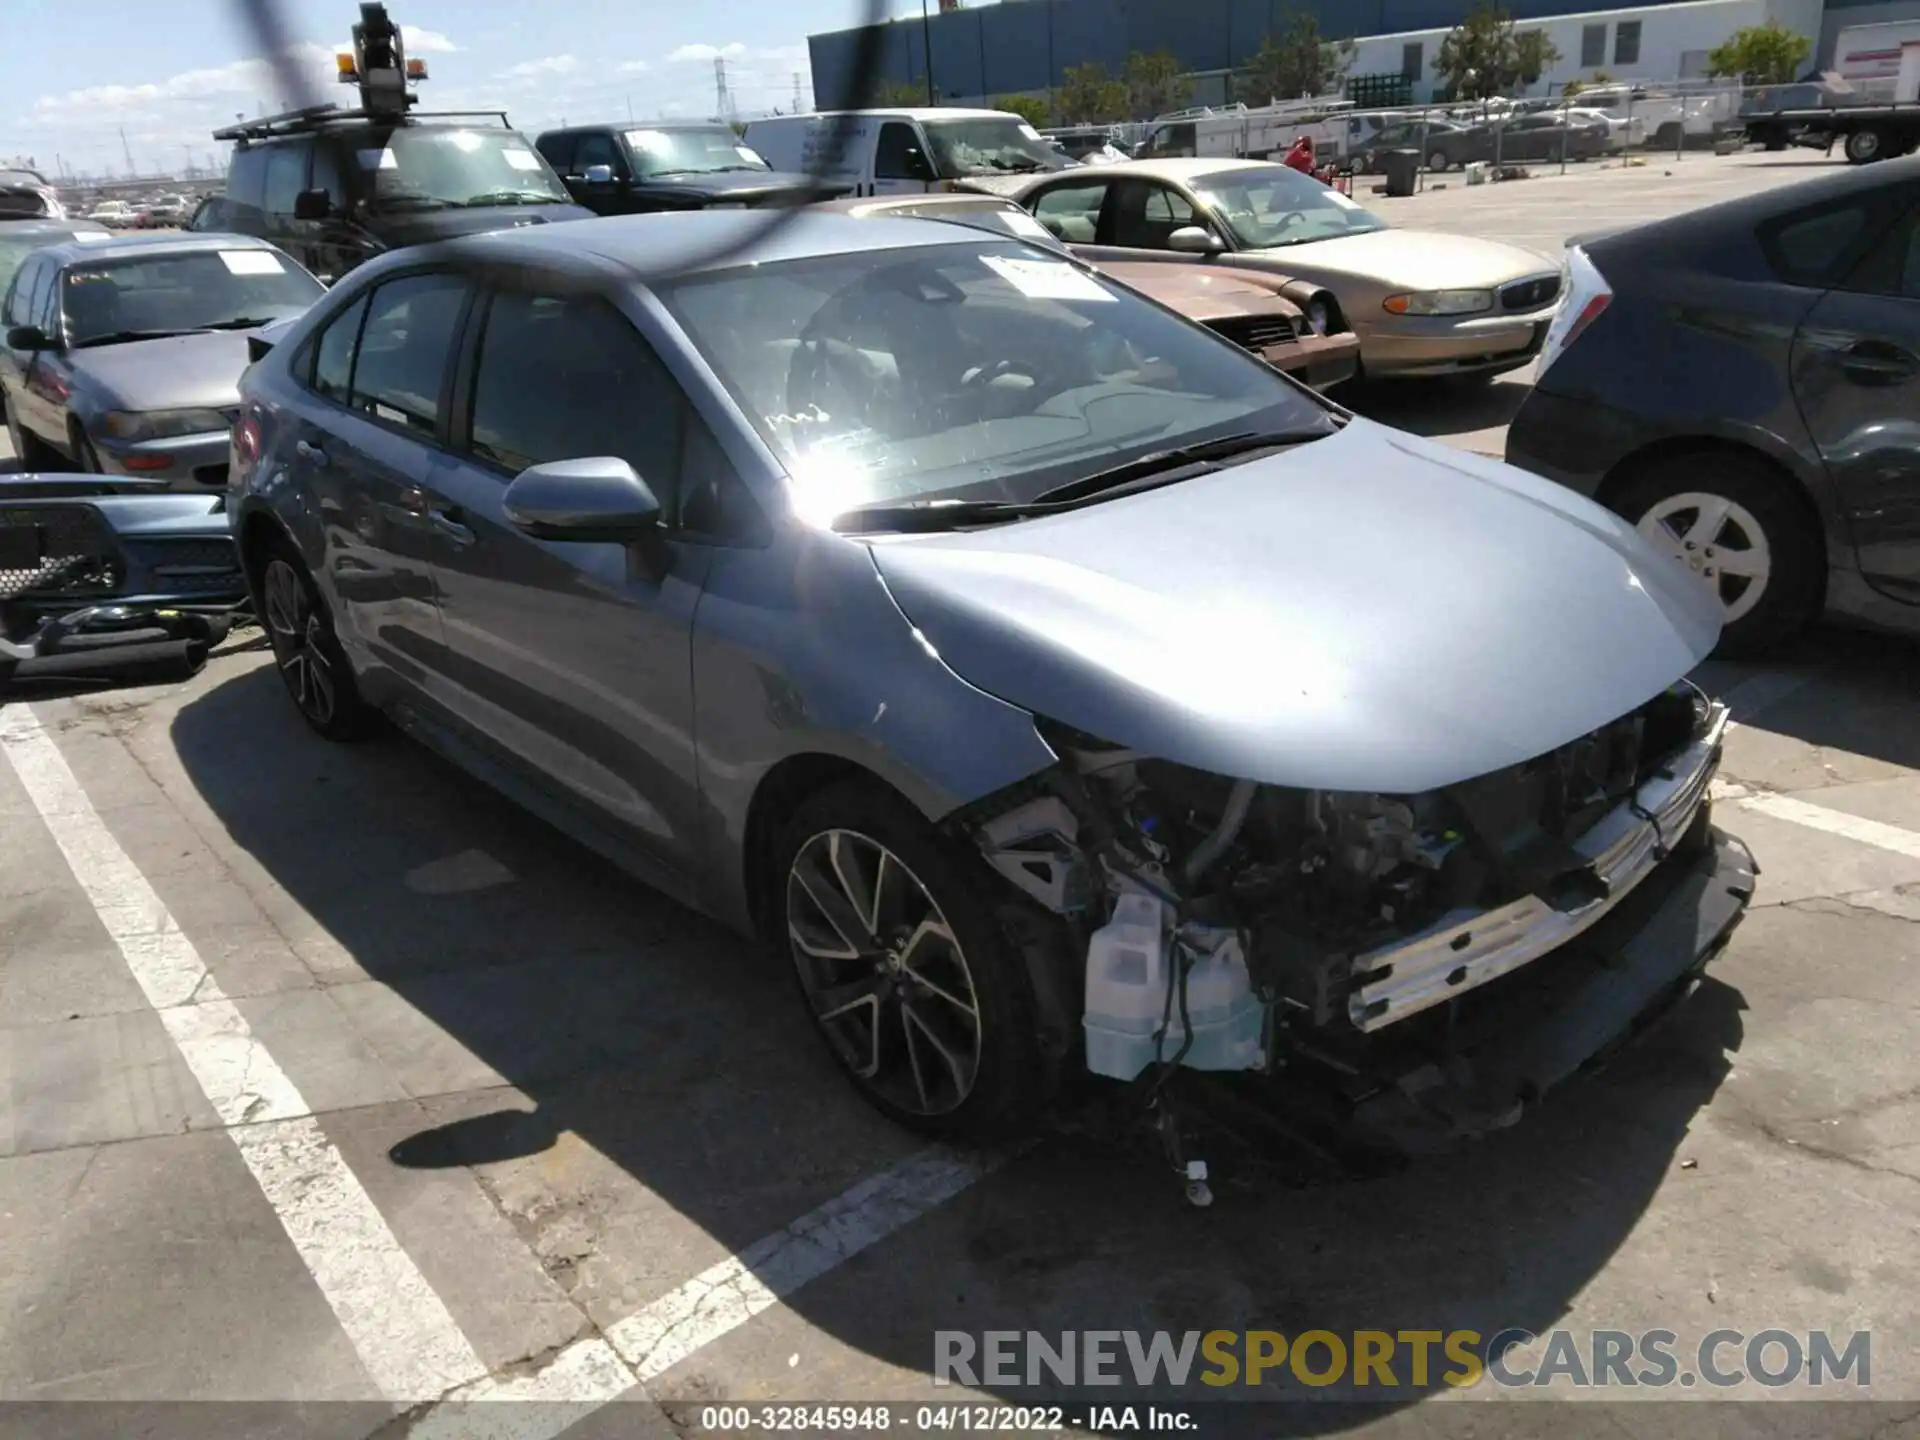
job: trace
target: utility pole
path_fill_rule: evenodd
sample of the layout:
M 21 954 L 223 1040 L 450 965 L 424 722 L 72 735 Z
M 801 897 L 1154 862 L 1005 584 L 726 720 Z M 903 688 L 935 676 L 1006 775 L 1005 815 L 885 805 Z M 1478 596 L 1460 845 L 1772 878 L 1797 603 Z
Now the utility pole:
M 127 138 L 124 125 L 120 125 L 119 131 L 127 167 L 127 174 L 130 179 L 136 177 L 136 167 Z
M 629 120 L 630 124 L 636 123 L 634 113 L 630 92 L 625 97 L 626 105 L 629 115 Z
M 923 51 L 928 105 L 932 107 L 938 104 L 933 75 L 930 30 L 930 18 L 927 6 L 927 0 L 921 0 L 923 17 Z
M 732 104 L 726 72 L 725 56 L 716 56 L 714 60 L 716 88 L 716 119 L 732 121 Z
M 792 72 L 792 96 L 793 112 L 797 114 L 803 111 L 806 107 L 803 99 L 802 78 L 801 72 Z

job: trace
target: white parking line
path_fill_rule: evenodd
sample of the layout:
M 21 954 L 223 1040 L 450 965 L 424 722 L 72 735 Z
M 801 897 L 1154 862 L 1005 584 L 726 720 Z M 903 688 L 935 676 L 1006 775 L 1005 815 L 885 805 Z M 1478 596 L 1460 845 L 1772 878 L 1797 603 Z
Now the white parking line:
M 0 714 L 0 746 L 88 898 L 338 1319 L 363 1366 L 384 1397 L 405 1406 L 431 1400 L 487 1374 L 484 1363 L 398 1240 L 294 1084 L 219 987 L 152 887 L 109 831 L 32 709 L 23 705 Z
M 1920 860 L 1920 833 L 1882 822 L 1835 810 L 1789 796 L 1769 793 L 1752 793 L 1729 796 L 1739 807 Z

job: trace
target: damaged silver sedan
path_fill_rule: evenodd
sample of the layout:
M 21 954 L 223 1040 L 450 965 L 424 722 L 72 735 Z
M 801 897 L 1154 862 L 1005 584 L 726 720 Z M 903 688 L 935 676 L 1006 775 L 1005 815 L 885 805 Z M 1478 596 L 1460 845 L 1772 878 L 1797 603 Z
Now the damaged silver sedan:
M 1727 714 L 1683 678 L 1717 640 L 1717 607 L 1620 519 L 1550 483 L 1368 423 L 1074 260 L 952 225 L 808 215 L 740 254 L 740 217 L 714 214 L 579 222 L 412 251 L 362 267 L 250 368 L 236 441 L 235 533 L 289 693 L 313 730 L 345 740 L 386 716 L 652 883 L 778 947 L 837 1061 L 876 1105 L 917 1129 L 977 1136 L 1033 1119 L 1071 1074 L 1148 1087 L 1205 1070 L 1315 1101 L 1339 1124 L 1407 1148 L 1491 1128 L 1682 996 L 1738 923 L 1753 889 L 1752 859 L 1708 817 Z M 418 415 L 391 421 L 353 388 L 381 381 L 399 302 Z M 661 283 L 640 278 L 659 247 L 729 256 Z

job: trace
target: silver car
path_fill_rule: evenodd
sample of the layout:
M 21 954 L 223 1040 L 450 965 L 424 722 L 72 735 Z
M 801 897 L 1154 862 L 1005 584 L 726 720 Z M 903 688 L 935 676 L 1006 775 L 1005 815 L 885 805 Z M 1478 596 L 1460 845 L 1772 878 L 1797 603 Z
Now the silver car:
M 227 479 L 230 422 L 238 401 L 238 381 L 249 360 L 249 336 L 268 324 L 297 315 L 326 292 L 319 282 L 281 251 L 248 236 L 155 236 L 88 238 L 33 251 L 14 274 L 4 301 L 4 346 L 0 348 L 0 386 L 10 438 L 23 468 L 79 470 L 169 481 L 174 489 L 223 489 Z
M 1074 260 L 958 224 L 806 213 L 754 242 L 758 218 L 709 212 L 539 226 L 394 253 L 355 270 L 245 375 L 231 520 L 286 691 L 311 729 L 332 740 L 363 736 L 384 716 L 647 880 L 775 948 L 840 1065 L 886 1113 L 931 1132 L 983 1132 L 1033 1118 L 1061 1070 L 1082 1065 L 1112 1079 L 1209 1067 L 1324 1102 L 1371 1135 L 1452 1134 L 1497 1124 L 1688 988 L 1745 910 L 1752 862 L 1707 816 L 1727 713 L 1681 680 L 1718 638 L 1713 601 L 1621 519 L 1549 482 L 1359 420 L 1217 337 Z M 660 254 L 727 258 L 647 280 Z

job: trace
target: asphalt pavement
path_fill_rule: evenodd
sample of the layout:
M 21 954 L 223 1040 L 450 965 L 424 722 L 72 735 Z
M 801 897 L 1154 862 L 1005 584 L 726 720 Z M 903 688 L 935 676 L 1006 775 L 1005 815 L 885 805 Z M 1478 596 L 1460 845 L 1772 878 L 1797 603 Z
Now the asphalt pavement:
M 1565 1370 L 1538 1394 L 1570 1403 L 1519 1409 L 1526 1389 L 1395 1372 L 1395 1385 L 1309 1387 L 1282 1366 L 1261 1386 L 1169 1391 L 1162 1412 L 1230 1397 L 1237 1411 L 1199 1411 L 1202 1433 L 1912 1436 L 1920 1433 L 1920 987 L 1920 647 L 1827 631 L 1766 666 L 1707 665 L 1699 678 L 1736 707 L 1715 813 L 1763 867 L 1751 917 L 1671 1022 L 1510 1130 L 1457 1154 L 1368 1182 L 1251 1177 L 1195 1210 L 1151 1151 L 1080 1135 L 991 1156 L 924 1148 L 870 1112 L 833 1070 L 777 964 L 647 890 L 401 738 L 333 748 L 300 726 L 253 631 L 241 631 L 192 683 L 0 708 L 0 1435 L 85 1436 L 655 1435 L 739 1432 L 780 1416 L 721 1405 L 902 1402 L 891 1429 L 1027 1427 L 916 1407 L 976 1397 L 1017 1405 L 1046 1394 L 1004 1381 L 937 1387 L 935 1332 L 1500 1331 L 1674 1331 L 1683 1358 L 1714 1332 L 1872 1335 L 1870 1383 L 1571 1389 Z M 1519 214 L 1653 205 L 1636 187 L 1665 177 L 1623 170 L 1621 180 L 1516 183 L 1504 199 L 1418 197 L 1420 224 L 1539 226 Z M 1504 422 L 1443 389 L 1380 406 L 1473 449 Z M 1774 178 L 1756 162 L 1689 157 L 1685 192 Z M 1042 1428 L 1119 1429 L 1079 1396 Z

